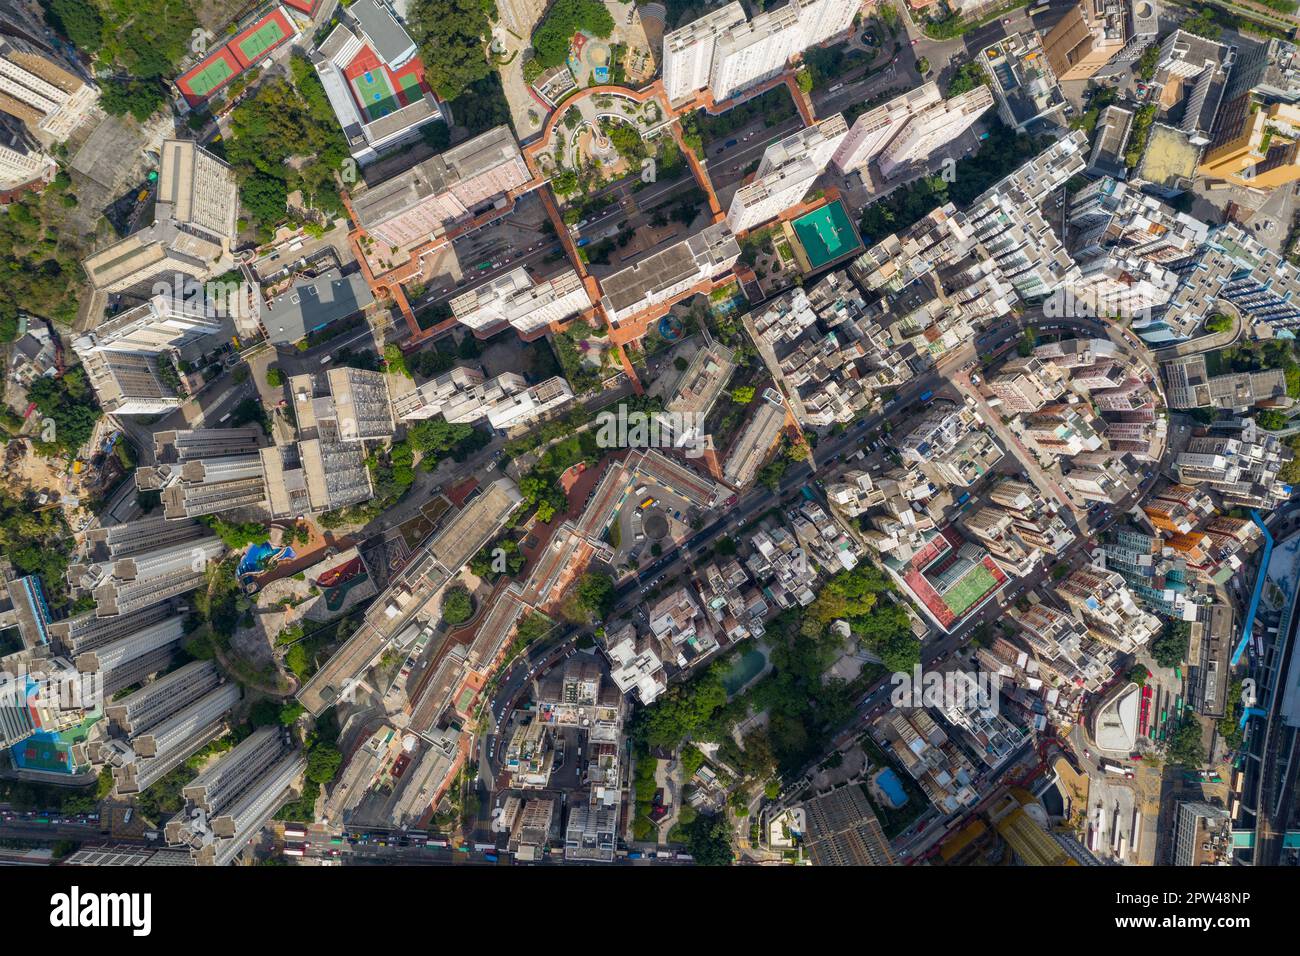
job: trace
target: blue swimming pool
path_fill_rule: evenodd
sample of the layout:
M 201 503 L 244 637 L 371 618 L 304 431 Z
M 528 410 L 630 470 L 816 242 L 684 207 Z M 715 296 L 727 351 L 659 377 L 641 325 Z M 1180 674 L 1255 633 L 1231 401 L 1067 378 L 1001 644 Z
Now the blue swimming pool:
M 895 808 L 901 807 L 907 803 L 908 797 L 899 778 L 893 769 L 887 768 L 877 774 L 875 781 Z

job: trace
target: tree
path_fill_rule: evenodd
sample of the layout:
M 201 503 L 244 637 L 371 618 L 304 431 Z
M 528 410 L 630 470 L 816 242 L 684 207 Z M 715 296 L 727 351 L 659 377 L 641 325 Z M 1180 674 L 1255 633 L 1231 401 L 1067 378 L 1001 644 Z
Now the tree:
M 945 97 L 950 99 L 969 91 L 980 85 L 988 85 L 990 81 L 989 76 L 979 61 L 971 60 L 961 65 L 954 73 L 949 83 Z
M 1171 763 L 1190 768 L 1198 768 L 1206 762 L 1206 755 L 1202 739 L 1201 727 L 1194 713 L 1188 710 L 1185 716 L 1183 722 L 1171 737 L 1168 752 Z
M 733 854 L 730 828 L 724 817 L 701 815 L 692 823 L 687 832 L 689 850 L 696 863 L 703 866 L 730 866 L 733 861 Z
M 731 395 L 732 401 L 738 404 L 748 404 L 752 402 L 755 396 L 756 390 L 753 386 L 740 386 L 733 389 Z
M 268 367 L 266 374 L 266 381 L 269 386 L 275 388 L 281 387 L 284 382 L 284 377 L 282 372 L 279 368 L 273 367 Z
M 226 546 L 232 550 L 240 550 L 250 545 L 267 541 L 269 534 L 267 526 L 258 522 L 226 522 L 212 515 L 206 515 L 198 519 L 219 537 Z
M 811 72 L 807 69 L 801 69 L 796 74 L 796 82 L 799 88 L 803 93 L 807 94 L 811 93 L 814 85 L 814 78 Z
M 578 600 L 580 605 L 592 615 L 593 619 L 598 621 L 607 618 L 612 611 L 617 599 L 616 591 L 613 579 L 609 575 L 593 572 L 589 572 L 583 576 L 578 585 Z
M 103 43 L 104 20 L 96 8 L 83 0 L 51 0 L 46 8 L 46 16 L 51 25 L 79 49 L 89 55 L 98 52 Z
M 1274 409 L 1260 410 L 1255 419 L 1259 427 L 1266 430 L 1277 431 L 1285 429 L 1289 422 L 1287 415 Z
M 408 6 L 406 21 L 412 35 L 417 42 L 427 81 L 441 99 L 454 100 L 461 96 L 474 82 L 486 78 L 492 69 L 485 54 L 485 38 L 490 32 L 488 5 L 481 0 L 417 0 Z
M 532 45 L 536 59 L 544 69 L 562 65 L 567 59 L 572 39 L 577 32 L 581 31 L 603 39 L 609 37 L 615 28 L 613 18 L 601 0 L 555 0 L 544 18 L 532 35 Z
M 413 374 L 410 370 L 400 347 L 395 343 L 390 343 L 384 347 L 384 358 L 389 372 L 413 379 Z
M 473 613 L 473 603 L 467 588 L 457 585 L 449 588 L 445 593 L 442 604 L 442 616 L 445 623 L 450 626 L 457 626 L 469 620 Z
M 103 82 L 100 102 L 106 112 L 117 117 L 130 113 L 137 121 L 144 122 L 164 104 L 165 98 L 160 85 L 156 79 L 114 79 Z
M 1161 667 L 1172 668 L 1179 666 L 1187 656 L 1190 639 L 1190 623 L 1182 621 L 1166 622 L 1160 634 L 1151 644 L 1152 659 Z

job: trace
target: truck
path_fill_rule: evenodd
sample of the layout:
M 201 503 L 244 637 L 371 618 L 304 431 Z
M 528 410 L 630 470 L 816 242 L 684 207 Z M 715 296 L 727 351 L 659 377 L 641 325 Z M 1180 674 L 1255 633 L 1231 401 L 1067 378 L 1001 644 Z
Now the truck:
M 921 395 L 919 400 L 923 403 L 929 402 L 933 398 L 933 394 L 934 394 L 932 390 L 925 390 Z

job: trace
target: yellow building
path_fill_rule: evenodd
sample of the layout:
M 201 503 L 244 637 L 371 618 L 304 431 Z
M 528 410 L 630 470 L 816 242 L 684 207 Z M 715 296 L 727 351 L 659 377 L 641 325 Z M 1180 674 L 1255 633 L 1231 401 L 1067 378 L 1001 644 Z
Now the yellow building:
M 1259 189 L 1270 189 L 1300 180 L 1300 160 L 1297 156 L 1297 147 L 1300 136 L 1300 107 L 1285 102 L 1264 106 L 1252 102 L 1238 117 L 1220 118 L 1214 141 L 1208 148 L 1197 171 L 1207 178 Z
M 1127 38 L 1126 4 L 1107 4 L 1102 0 L 1083 0 L 1067 12 L 1043 38 L 1043 49 L 1053 72 L 1059 81 L 1089 79 L 1125 47 Z
M 1079 865 L 1052 836 L 1046 828 L 1046 821 L 1036 820 L 1029 809 L 1035 807 L 1041 808 L 1030 794 L 1023 790 L 1016 788 L 1009 791 L 989 808 L 988 816 L 998 832 L 1025 866 L 1075 866 Z

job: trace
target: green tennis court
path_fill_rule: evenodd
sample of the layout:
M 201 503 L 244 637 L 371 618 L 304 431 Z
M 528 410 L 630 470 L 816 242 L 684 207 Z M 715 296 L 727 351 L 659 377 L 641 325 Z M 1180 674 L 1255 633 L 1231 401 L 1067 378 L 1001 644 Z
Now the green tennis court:
M 281 41 L 285 37 L 285 33 L 279 22 L 275 19 L 270 19 L 260 27 L 238 43 L 239 50 L 247 62 L 251 63 L 255 61 Z
M 234 66 L 223 57 L 217 59 L 187 79 L 187 85 L 195 96 L 204 98 L 224 83 L 237 72 Z
M 982 564 L 977 564 L 943 596 L 944 603 L 959 618 L 982 597 L 995 587 L 997 582 L 995 576 Z
M 813 268 L 818 268 L 844 255 L 860 245 L 857 237 L 841 202 L 838 200 L 793 221 L 791 225 L 804 249 Z

